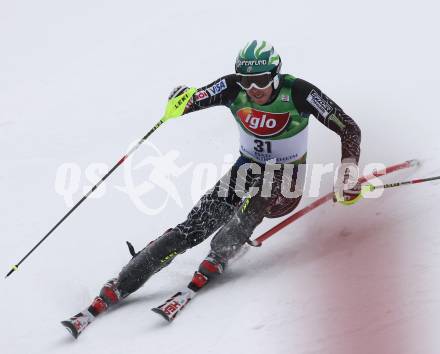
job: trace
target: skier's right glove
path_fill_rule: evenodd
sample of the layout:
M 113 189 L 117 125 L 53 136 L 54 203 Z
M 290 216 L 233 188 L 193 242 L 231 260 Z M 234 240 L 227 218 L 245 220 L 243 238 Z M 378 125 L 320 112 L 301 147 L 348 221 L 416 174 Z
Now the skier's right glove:
M 197 90 L 196 88 L 189 88 L 185 86 L 178 86 L 170 93 L 168 102 L 165 111 L 165 113 L 161 120 L 163 123 L 170 119 L 179 117 L 183 115 L 188 104 L 193 96 Z

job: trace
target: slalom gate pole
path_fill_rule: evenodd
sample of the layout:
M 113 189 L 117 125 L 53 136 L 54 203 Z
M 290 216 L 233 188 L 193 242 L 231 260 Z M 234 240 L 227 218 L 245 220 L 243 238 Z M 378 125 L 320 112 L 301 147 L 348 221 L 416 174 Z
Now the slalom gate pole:
M 165 120 L 161 119 L 143 138 L 139 140 L 137 144 L 130 149 L 127 154 L 122 157 L 107 173 L 97 184 L 92 187 L 90 191 L 83 196 L 52 228 L 17 264 L 15 264 L 7 274 L 5 278 L 9 277 L 14 271 L 18 270 L 18 267 L 40 246 L 58 227 L 62 223 L 73 213 L 73 211 L 79 207 L 99 186 L 102 183 L 120 166 L 121 166 L 126 159 L 136 150 L 140 147 L 139 146 L 163 124 Z
M 249 245 L 257 247 L 261 246 L 263 242 L 285 227 L 328 201 L 332 200 L 335 193 L 331 192 L 313 202 L 309 205 L 298 211 L 287 218 L 264 233 L 255 239 L 248 241 Z M 379 171 L 375 171 L 369 175 L 360 177 L 358 180 L 359 183 L 363 183 L 376 177 L 382 176 L 401 170 L 419 165 L 419 161 L 415 159 L 389 166 L 384 169 Z M 415 180 L 410 182 L 415 183 L 420 183 L 421 180 Z M 409 182 L 404 182 L 402 184 L 409 184 Z M 398 184 L 401 185 L 402 183 Z

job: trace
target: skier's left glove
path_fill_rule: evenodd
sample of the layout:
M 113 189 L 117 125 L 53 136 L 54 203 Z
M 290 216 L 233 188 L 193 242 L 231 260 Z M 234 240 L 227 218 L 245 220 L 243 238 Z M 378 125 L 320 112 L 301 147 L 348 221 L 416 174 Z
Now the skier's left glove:
M 347 158 L 342 160 L 341 166 L 339 168 L 338 174 L 334 188 L 334 200 L 344 205 L 351 205 L 359 201 L 362 197 L 362 187 L 358 180 L 359 175 L 358 171 L 358 167 L 356 163 L 355 159 L 351 159 Z
M 165 122 L 170 119 L 179 117 L 183 115 L 186 107 L 190 100 L 197 90 L 196 88 L 189 88 L 185 86 L 178 86 L 170 93 L 168 102 L 165 111 L 164 115 L 160 121 Z

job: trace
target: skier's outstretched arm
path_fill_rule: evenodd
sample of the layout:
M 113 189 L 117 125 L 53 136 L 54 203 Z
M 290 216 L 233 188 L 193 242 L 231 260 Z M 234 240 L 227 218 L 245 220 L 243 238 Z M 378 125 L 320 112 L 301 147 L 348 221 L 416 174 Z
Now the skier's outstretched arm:
M 187 104 L 183 113 L 184 114 L 215 106 L 219 106 L 221 105 L 229 107 L 235 99 L 241 88 L 236 84 L 238 75 L 232 74 L 221 77 L 207 85 L 199 88 L 197 90 Z M 178 86 L 170 93 L 170 98 L 174 97 L 183 93 L 189 88 L 185 86 Z
M 315 86 L 302 79 L 296 79 L 292 86 L 292 96 L 299 111 L 304 115 L 312 114 L 324 125 L 339 135 L 341 140 L 341 165 L 338 170 L 338 174 L 334 188 L 336 199 L 343 204 L 352 204 L 358 201 L 361 197 L 361 186 L 357 181 L 359 176 L 357 166 L 359 161 L 360 153 L 361 131 L 355 121 L 349 116 L 333 101 L 319 89 Z

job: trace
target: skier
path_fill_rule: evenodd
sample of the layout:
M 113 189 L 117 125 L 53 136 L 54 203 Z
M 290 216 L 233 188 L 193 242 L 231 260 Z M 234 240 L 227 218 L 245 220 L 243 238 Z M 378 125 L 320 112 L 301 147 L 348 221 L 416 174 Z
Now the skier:
M 357 182 L 357 170 L 350 167 L 356 167 L 359 160 L 361 135 L 359 127 L 343 110 L 316 87 L 304 80 L 280 73 L 281 59 L 272 45 L 265 41 L 252 40 L 239 52 L 235 65 L 235 74 L 223 76 L 206 86 L 198 88 L 186 105 L 184 114 L 215 106 L 222 105 L 229 108 L 238 124 L 240 135 L 240 156 L 227 174 L 214 185 L 200 200 L 189 213 L 187 219 L 171 229 L 136 253 L 130 244 L 129 248 L 133 257 L 117 276 L 106 283 L 91 305 L 87 309 L 63 323 L 76 338 L 94 318 L 138 289 L 154 274 L 169 264 L 178 255 L 202 242 L 217 230 L 211 242 L 211 250 L 198 269 L 188 287 L 195 292 L 209 281 L 223 272 L 228 262 L 249 239 L 253 231 L 264 217 L 272 218 L 286 215 L 296 208 L 301 198 L 300 193 L 293 197 L 286 197 L 283 191 L 286 171 L 290 171 L 290 187 L 298 192 L 303 186 L 297 184 L 299 165 L 306 163 L 308 124 L 309 116 L 313 115 L 320 122 L 340 136 L 342 151 L 341 161 L 343 165 L 335 184 L 335 191 L 339 201 L 349 204 L 356 202 L 361 196 L 360 186 Z M 265 168 L 272 166 L 274 161 L 282 167 L 273 171 L 271 189 L 266 196 L 263 192 L 267 186 Z M 189 89 L 185 86 L 179 86 L 171 92 L 170 99 L 177 97 Z M 238 193 L 249 187 L 249 194 Z M 258 193 L 250 194 L 251 188 L 257 188 Z

